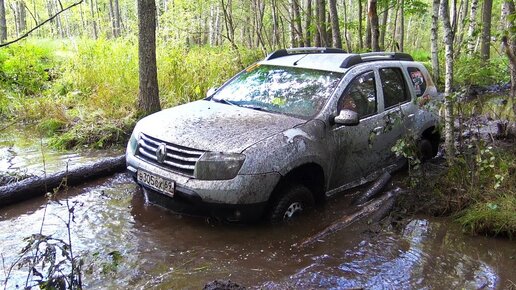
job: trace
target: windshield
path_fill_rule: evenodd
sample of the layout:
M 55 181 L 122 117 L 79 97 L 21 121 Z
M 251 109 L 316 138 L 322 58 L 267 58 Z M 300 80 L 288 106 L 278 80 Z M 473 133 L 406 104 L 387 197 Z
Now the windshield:
M 213 97 L 214 101 L 222 102 L 233 105 L 255 109 L 292 115 L 304 118 L 312 117 L 319 111 L 330 96 L 338 84 L 342 76 L 342 73 L 299 68 L 263 65 L 255 64 L 237 76 L 226 85 L 219 90 Z

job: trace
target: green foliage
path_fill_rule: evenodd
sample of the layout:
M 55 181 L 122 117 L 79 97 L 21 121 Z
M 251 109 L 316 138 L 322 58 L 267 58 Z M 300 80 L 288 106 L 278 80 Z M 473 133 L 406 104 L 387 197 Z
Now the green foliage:
M 8 94 L 21 95 L 29 97 L 40 95 L 49 88 L 49 81 L 54 77 L 54 69 L 59 65 L 53 57 L 52 52 L 52 48 L 46 43 L 41 43 L 35 44 L 29 43 L 27 44 L 16 44 L 0 50 L 0 87 Z
M 167 47 L 161 46 L 158 51 L 158 82 L 160 86 L 160 94 L 163 107 L 168 107 L 195 100 L 201 99 L 205 97 L 205 92 L 210 88 L 219 86 L 243 68 L 239 68 L 239 58 L 231 48 L 227 47 L 194 47 L 190 48 L 180 47 Z M 239 51 L 244 67 L 252 64 L 262 56 L 260 50 L 243 50 Z
M 474 146 L 470 146 L 468 151 L 456 156 L 447 167 L 438 172 L 426 172 L 416 185 L 413 189 L 417 191 L 414 195 L 414 200 L 401 200 L 400 204 L 402 208 L 410 211 L 431 213 L 437 215 L 451 214 L 456 216 L 458 221 L 468 232 L 478 234 L 482 233 L 507 236 L 512 238 L 516 232 L 516 164 L 516 149 L 499 148 L 485 145 L 481 142 Z
M 16 49 L 0 50 L 0 66 L 9 63 L 10 70 L 6 71 L 0 79 L 0 92 L 7 90 L 7 94 L 0 94 L 0 116 L 6 119 L 17 119 L 24 122 L 37 122 L 39 131 L 44 135 L 50 137 L 50 145 L 56 148 L 90 147 L 102 148 L 125 143 L 136 121 L 136 103 L 138 92 L 138 65 L 137 44 L 132 38 L 112 40 L 100 39 L 96 41 L 84 39 L 77 42 L 67 41 L 45 42 L 39 49 L 40 43 L 27 42 L 16 46 Z M 230 47 L 190 47 L 168 46 L 164 43 L 157 48 L 158 75 L 161 104 L 164 108 L 203 98 L 210 87 L 219 86 L 241 69 L 240 61 L 246 66 L 262 57 L 261 51 L 241 49 L 238 56 Z M 14 75 L 27 80 L 14 87 L 12 80 Z M 39 67 L 34 72 L 22 74 L 30 67 Z M 32 78 L 36 72 L 40 72 L 41 77 Z M 37 94 L 28 93 L 36 88 Z M 48 71 L 53 72 L 50 78 Z M 21 59 L 28 59 L 24 63 Z
M 462 86 L 476 85 L 485 86 L 500 83 L 505 83 L 509 82 L 510 73 L 509 75 L 507 60 L 503 57 L 493 58 L 484 63 L 478 55 L 468 56 L 466 55 L 457 60 L 455 67 L 456 67 L 455 76 L 454 74 L 455 83 Z
M 42 120 L 37 127 L 40 132 L 43 136 L 51 136 L 55 134 L 65 126 L 65 122 L 61 120 L 52 118 Z
M 491 200 L 477 203 L 463 212 L 458 218 L 458 222 L 462 224 L 465 230 L 471 233 L 483 233 L 493 235 L 505 235 L 512 239 L 516 233 L 516 195 L 514 191 L 506 194 L 500 194 L 496 196 Z

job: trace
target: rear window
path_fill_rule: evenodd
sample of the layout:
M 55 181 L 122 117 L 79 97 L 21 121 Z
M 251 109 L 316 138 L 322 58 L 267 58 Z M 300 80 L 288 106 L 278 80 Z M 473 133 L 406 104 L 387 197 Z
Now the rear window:
M 417 68 L 413 67 L 408 67 L 408 72 L 412 82 L 412 84 L 414 88 L 416 96 L 419 97 L 423 95 L 426 90 L 427 85 L 424 77 L 422 72 Z
M 387 109 L 410 100 L 410 95 L 407 89 L 406 83 L 403 76 L 402 72 L 400 68 L 385 68 L 379 70 L 382 86 L 384 97 L 384 105 L 385 109 Z

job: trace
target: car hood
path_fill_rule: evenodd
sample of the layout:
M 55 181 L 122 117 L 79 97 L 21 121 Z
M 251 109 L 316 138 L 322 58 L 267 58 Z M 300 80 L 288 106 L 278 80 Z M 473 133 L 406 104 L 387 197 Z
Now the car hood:
M 164 110 L 149 116 L 139 121 L 136 130 L 158 139 L 178 145 L 206 151 L 231 152 L 241 152 L 248 147 L 259 141 L 272 135 L 306 122 L 306 120 L 284 115 L 265 112 L 211 101 L 201 100 Z

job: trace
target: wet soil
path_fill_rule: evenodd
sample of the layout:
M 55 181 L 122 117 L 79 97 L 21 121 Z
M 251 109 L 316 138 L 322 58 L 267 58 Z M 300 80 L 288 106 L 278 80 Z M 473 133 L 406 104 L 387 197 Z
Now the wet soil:
M 23 245 L 23 238 L 39 231 L 44 216 L 43 233 L 63 238 L 67 236 L 64 222 L 67 212 L 64 197 L 75 206 L 75 221 L 72 225 L 72 243 L 76 252 L 80 252 L 87 261 L 84 281 L 86 289 L 201 289 L 206 283 L 216 280 L 233 281 L 243 286 L 260 289 L 332 289 L 355 288 L 380 289 L 384 288 L 489 289 L 513 286 L 516 273 L 516 243 L 512 241 L 463 235 L 459 228 L 446 219 L 417 216 L 405 219 L 401 226 L 393 227 L 388 224 L 383 226 L 365 221 L 341 231 L 310 247 L 299 249 L 293 245 L 316 233 L 336 219 L 350 206 L 350 199 L 341 195 L 331 199 L 325 204 L 290 224 L 278 226 L 260 225 L 233 225 L 213 223 L 206 219 L 180 216 L 153 205 L 145 204 L 142 192 L 126 174 L 118 174 L 112 177 L 100 179 L 62 193 L 59 200 L 47 202 L 44 198 L 37 199 L 0 209 L 0 252 L 5 270 L 13 263 Z M 121 263 L 110 271 L 101 271 L 102 265 L 95 262 L 95 258 L 115 251 L 121 252 Z M 14 268 L 6 288 L 11 289 L 24 283 L 27 271 Z M 6 273 L 3 269 L 0 273 L 0 283 L 4 282 Z

